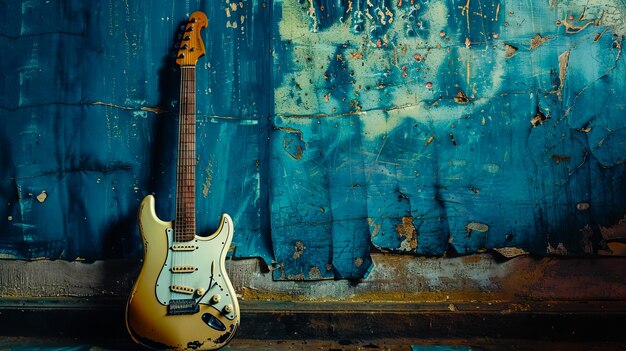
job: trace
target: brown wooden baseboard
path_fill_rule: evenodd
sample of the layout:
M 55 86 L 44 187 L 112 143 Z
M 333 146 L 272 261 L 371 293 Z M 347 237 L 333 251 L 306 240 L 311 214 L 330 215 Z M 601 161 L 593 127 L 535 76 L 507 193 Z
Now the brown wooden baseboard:
M 588 302 L 539 302 L 522 305 L 506 303 L 466 303 L 456 304 L 434 303 L 390 303 L 282 302 L 243 302 L 241 303 L 242 323 L 238 336 L 247 339 L 273 340 L 280 339 L 356 339 L 360 340 L 390 338 L 461 338 L 482 337 L 545 340 L 624 340 L 623 326 L 626 322 L 626 301 Z M 120 299 L 89 299 L 73 298 L 51 299 L 26 299 L 4 298 L 0 300 L 0 334 L 7 336 L 56 336 L 98 338 L 127 338 L 124 323 L 124 301 Z

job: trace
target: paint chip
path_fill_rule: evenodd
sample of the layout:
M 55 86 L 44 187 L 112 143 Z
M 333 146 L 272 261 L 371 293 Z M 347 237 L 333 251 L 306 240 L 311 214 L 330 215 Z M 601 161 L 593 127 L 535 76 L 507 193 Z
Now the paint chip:
M 529 252 L 519 248 L 513 247 L 503 247 L 501 248 L 496 248 L 493 250 L 506 258 L 512 258 L 524 255 L 526 255 L 530 254 Z
M 320 269 L 316 266 L 312 266 L 309 272 L 309 279 L 321 279 L 322 277 L 322 275 Z
M 301 258 L 301 256 L 306 247 L 302 241 L 295 241 L 294 246 L 294 250 L 293 259 L 297 259 Z
M 459 104 L 465 104 L 469 102 L 470 101 L 466 94 L 461 90 L 459 90 L 457 94 L 454 98 L 454 101 Z
M 434 136 L 430 136 L 426 142 L 425 141 L 425 146 L 428 146 L 430 144 L 434 141 Z
M 518 48 L 512 45 L 505 43 L 505 58 L 510 58 L 514 56 L 518 50 Z
M 469 222 L 465 227 L 467 231 L 468 236 L 470 236 L 472 231 L 482 232 L 486 232 L 489 230 L 489 226 L 486 224 L 478 222 Z
M 549 243 L 546 251 L 548 255 L 565 256 L 568 254 L 568 250 L 565 247 L 563 243 L 558 243 L 557 247 L 555 248 Z
M 372 218 L 368 217 L 367 220 L 370 227 L 370 233 L 371 238 L 373 238 L 377 236 L 380 232 L 382 227 L 382 225 L 376 223 Z
M 543 37 L 539 34 L 536 34 L 535 36 L 530 39 L 530 49 L 533 50 L 537 48 L 546 42 L 549 38 L 547 37 Z
M 567 70 L 569 64 L 569 60 L 571 51 L 569 50 L 568 50 L 564 52 L 558 57 L 559 67 L 559 80 L 560 82 L 559 87 L 557 91 L 557 95 L 560 102 L 562 99 L 562 93 L 565 81 Z
M 530 122 L 533 127 L 533 128 L 538 126 L 542 124 L 548 119 L 550 118 L 549 113 L 547 116 L 544 114 L 539 106 L 537 106 L 536 113 L 534 117 L 530 120 Z
M 604 240 L 617 240 L 626 239 L 626 214 L 625 216 L 615 224 L 611 226 L 600 226 L 600 231 L 602 236 Z
M 581 202 L 576 205 L 577 210 L 582 211 L 588 210 L 590 208 L 590 204 L 586 202 Z
M 417 247 L 417 231 L 413 223 L 413 218 L 410 216 L 404 216 L 400 224 L 396 225 L 395 229 L 399 236 L 405 238 L 402 242 L 399 249 L 403 251 L 414 251 Z
M 44 190 L 36 197 L 39 202 L 42 203 L 47 199 L 48 195 L 46 191 Z
M 563 162 L 567 162 L 570 161 L 571 157 L 566 155 L 562 155 L 552 154 L 551 157 L 557 165 Z

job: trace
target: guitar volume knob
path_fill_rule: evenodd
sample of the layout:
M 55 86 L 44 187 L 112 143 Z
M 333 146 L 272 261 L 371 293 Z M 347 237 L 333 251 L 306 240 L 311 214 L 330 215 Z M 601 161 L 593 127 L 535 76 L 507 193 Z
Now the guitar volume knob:
M 231 313 L 232 311 L 232 305 L 228 304 L 229 305 L 225 305 L 223 309 L 224 312 L 227 313 Z
M 221 296 L 218 294 L 216 294 L 211 297 L 211 303 L 215 304 L 219 303 L 220 299 L 221 301 Z

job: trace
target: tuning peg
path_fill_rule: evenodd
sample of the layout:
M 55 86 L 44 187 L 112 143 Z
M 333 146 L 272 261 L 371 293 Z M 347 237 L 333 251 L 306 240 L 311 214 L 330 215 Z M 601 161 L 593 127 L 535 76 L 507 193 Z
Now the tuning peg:
M 188 35 L 184 37 L 184 40 L 190 40 L 190 36 Z
M 184 58 L 185 57 L 184 53 L 180 53 L 177 58 Z
M 196 22 L 196 18 L 193 18 L 193 17 L 188 21 L 191 23 L 195 23 Z
M 189 45 L 185 44 L 180 48 L 182 49 L 186 49 L 189 47 L 187 46 Z

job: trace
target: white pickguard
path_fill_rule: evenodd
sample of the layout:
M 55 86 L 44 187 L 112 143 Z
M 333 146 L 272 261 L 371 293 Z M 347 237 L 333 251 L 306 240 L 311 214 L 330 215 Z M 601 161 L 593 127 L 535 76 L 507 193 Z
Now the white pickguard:
M 159 275 L 156 285 L 156 297 L 161 304 L 168 305 L 170 300 L 187 299 L 195 299 L 197 303 L 204 304 L 213 307 L 229 319 L 235 318 L 234 310 L 225 313 L 225 307 L 233 304 L 233 298 L 230 294 L 227 284 L 220 269 L 219 262 L 225 258 L 219 256 L 224 254 L 225 236 L 228 232 L 231 225 L 230 221 L 225 221 L 222 230 L 216 236 L 209 239 L 197 236 L 193 241 L 181 243 L 175 243 L 173 239 L 174 235 L 172 228 L 167 229 L 168 250 L 165 263 Z M 177 286 L 193 288 L 195 293 L 188 294 L 170 291 L 172 286 Z M 195 271 L 187 273 L 171 273 L 172 267 L 195 267 Z M 193 251 L 176 251 L 171 248 L 176 244 L 195 246 Z M 215 294 L 221 296 L 218 302 L 210 301 Z M 200 289 L 204 289 L 202 296 L 196 293 Z

